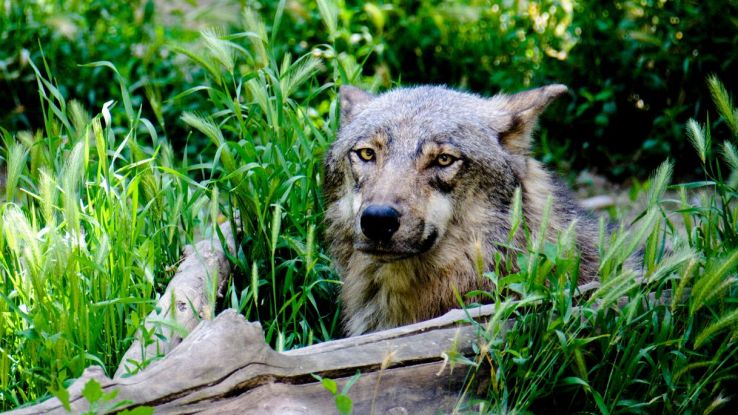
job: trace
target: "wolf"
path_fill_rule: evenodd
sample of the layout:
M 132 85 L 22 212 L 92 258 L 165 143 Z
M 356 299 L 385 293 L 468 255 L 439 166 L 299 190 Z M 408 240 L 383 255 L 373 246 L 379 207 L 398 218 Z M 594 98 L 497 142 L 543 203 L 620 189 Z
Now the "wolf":
M 531 155 L 531 136 L 541 112 L 556 98 L 568 92 L 566 86 L 555 84 L 512 94 L 499 94 L 489 98 L 440 86 L 423 86 L 395 89 L 377 96 L 352 86 L 342 86 L 339 91 L 341 127 L 325 158 L 324 196 L 326 205 L 326 238 L 336 267 L 343 280 L 342 293 L 344 329 L 351 336 L 430 319 L 458 306 L 454 290 L 462 294 L 478 289 L 493 290 L 489 279 L 480 277 L 479 253 L 484 253 L 483 270 L 494 270 L 494 252 L 505 252 L 510 246 L 504 246 L 512 226 L 510 212 L 516 190 L 520 188 L 523 216 L 534 237 L 541 224 L 548 197 L 553 199 L 546 238 L 554 242 L 558 234 L 574 223 L 580 257 L 579 282 L 595 280 L 598 264 L 596 222 L 577 207 L 567 189 Z M 517 232 L 512 247 L 524 248 L 526 242 L 523 232 Z

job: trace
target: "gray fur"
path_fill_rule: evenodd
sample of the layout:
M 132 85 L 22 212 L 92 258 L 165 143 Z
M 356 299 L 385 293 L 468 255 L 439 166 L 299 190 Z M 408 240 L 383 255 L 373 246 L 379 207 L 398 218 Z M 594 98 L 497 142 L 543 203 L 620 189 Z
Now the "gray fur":
M 595 279 L 598 262 L 596 247 L 597 228 L 593 220 L 579 210 L 564 188 L 529 155 L 531 135 L 539 115 L 552 100 L 567 91 L 563 85 L 552 85 L 511 95 L 498 95 L 486 98 L 437 86 L 426 86 L 396 89 L 375 97 L 355 87 L 341 87 L 342 125 L 325 161 L 326 233 L 332 255 L 344 282 L 341 295 L 344 305 L 344 323 L 348 334 L 353 335 L 389 328 L 435 317 L 458 305 L 453 290 L 464 293 L 477 289 L 493 289 L 478 273 L 476 257 L 483 254 L 485 270 L 494 269 L 493 254 L 507 238 L 510 227 L 510 207 L 516 187 L 522 188 L 524 217 L 532 233 L 538 229 L 547 198 L 551 195 L 554 201 L 547 237 L 553 240 L 576 219 L 577 244 L 582 254 L 580 273 L 583 282 Z M 362 234 L 358 219 L 369 204 L 390 205 L 401 214 L 400 227 L 389 241 L 372 241 Z M 368 162 L 361 159 L 357 150 L 370 148 L 377 158 Z M 446 168 L 438 163 L 440 153 L 459 158 Z M 524 248 L 523 232 L 518 232 L 513 244 Z

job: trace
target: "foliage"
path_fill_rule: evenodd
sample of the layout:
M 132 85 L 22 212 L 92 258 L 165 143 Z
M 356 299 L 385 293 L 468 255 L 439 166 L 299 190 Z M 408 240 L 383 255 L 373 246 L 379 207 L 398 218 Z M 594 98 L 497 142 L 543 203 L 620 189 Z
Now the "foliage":
M 499 307 L 486 325 L 478 325 L 482 340 L 461 406 L 479 413 L 503 413 L 550 412 L 553 407 L 559 413 L 585 412 L 614 413 L 710 413 L 724 406 L 735 392 L 735 374 L 738 369 L 737 290 L 738 236 L 738 187 L 734 148 L 738 140 L 738 109 L 732 106 L 727 92 L 715 77 L 708 81 L 720 114 L 733 133 L 721 146 L 722 158 L 730 166 L 731 180 L 721 179 L 722 165 L 714 155 L 709 125 L 702 126 L 690 120 L 690 136 L 704 164 L 706 180 L 674 186 L 681 194 L 680 201 L 663 198 L 671 173 L 671 163 L 662 164 L 652 180 L 648 206 L 632 229 L 602 235 L 600 275 L 601 286 L 585 299 L 576 299 L 577 256 L 568 231 L 563 234 L 556 245 L 542 245 L 532 240 L 527 252 L 518 254 L 519 273 L 498 280 L 495 273 L 489 274 L 498 288 L 493 295 Z M 705 188 L 700 202 L 687 202 L 686 189 Z M 483 400 L 470 396 L 477 379 L 485 379 Z M 512 302 L 504 293 L 514 293 L 522 299 Z M 513 327 L 504 328 L 510 318 Z M 678 210 L 670 214 L 668 206 Z
M 118 394 L 118 390 L 114 389 L 105 393 L 102 387 L 94 378 L 90 378 L 85 384 L 82 391 L 82 397 L 87 401 L 88 407 L 87 411 L 82 415 L 100 415 L 114 413 L 119 413 L 122 415 L 153 415 L 153 408 L 145 406 L 139 406 L 132 409 L 128 409 L 121 411 L 119 409 L 131 403 L 129 400 L 122 400 L 114 401 Z M 63 388 L 54 395 L 61 400 L 64 408 L 67 412 L 71 412 L 71 406 L 69 400 L 69 393 Z
M 91 118 L 76 101 L 67 102 L 59 90 L 34 67 L 44 120 L 44 129 L 33 133 L 19 133 L 15 137 L 1 129 L 3 139 L 2 156 L 7 173 L 0 213 L 3 219 L 0 228 L 0 408 L 9 408 L 44 396 L 48 387 L 80 375 L 84 368 L 92 364 L 114 369 L 130 341 L 172 271 L 169 267 L 178 261 L 183 244 L 190 241 L 195 231 L 202 231 L 207 218 L 202 208 L 208 201 L 209 192 L 202 186 L 191 186 L 192 182 L 175 164 L 170 146 L 158 138 L 150 122 L 132 110 L 129 97 L 122 95 L 128 116 L 127 125 L 114 125 L 109 111 L 112 101 L 106 103 L 101 114 Z M 144 146 L 141 141 L 154 142 L 154 147 Z
M 337 107 L 327 94 L 333 83 L 317 84 L 314 77 L 323 62 L 310 53 L 295 59 L 272 48 L 269 33 L 258 15 L 247 8 L 242 16 L 245 32 L 224 35 L 209 31 L 203 32 L 201 47 L 192 50 L 178 49 L 207 71 L 207 84 L 185 91 L 180 95 L 207 94 L 212 110 L 207 113 L 183 112 L 182 121 L 210 140 L 217 151 L 209 175 L 220 193 L 227 198 L 226 211 L 238 212 L 239 221 L 235 224 L 244 236 L 235 263 L 243 275 L 251 278 L 248 284 L 235 282 L 229 286 L 227 297 L 230 306 L 244 313 L 247 318 L 261 321 L 266 333 L 266 339 L 279 350 L 335 337 L 338 327 L 338 309 L 333 302 L 338 283 L 320 241 L 323 205 L 320 195 L 322 155 L 337 127 Z M 338 61 L 334 61 L 337 75 L 348 71 Z M 278 13 L 272 31 L 280 27 Z
M 87 401 L 88 409 L 83 415 L 90 415 L 114 413 L 119 413 L 122 415 L 149 415 L 153 414 L 153 408 L 146 406 L 140 406 L 130 409 L 119 411 L 121 407 L 131 404 L 130 400 L 114 400 L 118 395 L 117 388 L 105 393 L 102 387 L 94 378 L 90 378 L 85 384 L 82 390 L 82 397 Z M 66 388 L 61 387 L 57 390 L 52 392 L 56 398 L 58 398 L 67 413 L 71 413 L 71 408 L 70 395 Z
M 384 0 L 364 2 L 290 0 L 282 2 L 245 2 L 269 21 L 279 13 L 280 30 L 270 30 L 269 43 L 276 57 L 288 52 L 297 57 L 309 53 L 329 59 L 355 60 L 364 67 L 362 84 L 373 89 L 385 89 L 396 83 L 441 83 L 467 88 L 483 94 L 517 90 L 556 81 L 570 86 L 571 97 L 545 115 L 537 152 L 547 162 L 565 170 L 588 168 L 621 180 L 635 174 L 643 178 L 668 155 L 688 152 L 689 144 L 680 130 L 682 124 L 706 107 L 710 97 L 702 79 L 712 72 L 727 80 L 729 89 L 735 87 L 729 75 L 738 71 L 738 56 L 732 52 L 738 37 L 735 20 L 729 17 L 738 13 L 736 2 L 677 0 L 621 0 L 606 3 L 592 0 L 500 1 L 428 1 Z M 81 101 L 86 108 L 100 108 L 110 94 L 117 93 L 101 68 L 80 68 L 76 64 L 99 60 L 111 61 L 131 83 L 132 101 L 173 144 L 175 151 L 199 156 L 207 145 L 207 140 L 188 140 L 179 117 L 182 111 L 209 111 L 205 102 L 195 99 L 171 99 L 176 92 L 200 85 L 208 72 L 188 63 L 181 54 L 174 53 L 174 44 L 188 48 L 199 30 L 210 25 L 228 30 L 239 25 L 237 2 L 224 0 L 211 6 L 178 8 L 151 0 L 37 3 L 23 0 L 0 11 L 0 86 L 10 98 L 0 105 L 1 123 L 12 131 L 38 127 L 41 115 L 36 109 L 30 61 L 38 61 L 43 50 L 64 95 Z M 336 6 L 332 35 L 327 37 L 318 4 Z M 680 175 L 697 173 L 700 161 L 688 158 L 675 166 Z M 321 83 L 332 80 L 332 70 L 318 72 Z M 123 113 L 113 111 L 113 117 L 124 117 Z
M 178 152 L 185 150 L 185 135 L 176 121 L 186 103 L 168 100 L 198 75 L 196 69 L 185 64 L 187 60 L 171 51 L 171 42 L 185 42 L 198 37 L 198 28 L 211 24 L 223 24 L 229 21 L 227 15 L 231 8 L 218 8 L 201 10 L 194 8 L 188 13 L 177 13 L 178 9 L 167 11 L 163 1 L 159 4 L 153 0 L 115 1 L 106 0 L 86 1 L 43 1 L 25 0 L 7 2 L 0 10 L 0 88 L 6 95 L 0 107 L 0 124 L 12 132 L 40 128 L 43 124 L 44 113 L 37 104 L 36 81 L 31 62 L 40 62 L 44 56 L 59 92 L 68 99 L 80 102 L 83 108 L 95 108 L 98 112 L 109 98 L 120 94 L 117 83 L 111 81 L 110 73 L 103 67 L 83 67 L 85 63 L 104 60 L 113 63 L 123 79 L 131 82 L 126 86 L 134 107 L 142 109 L 144 117 L 152 120 L 160 135 L 169 137 Z M 126 122 L 127 114 L 120 108 L 111 108 L 111 114 L 117 125 Z M 190 154 L 195 154 L 202 148 L 193 148 Z M 224 15 L 217 14 L 220 9 Z
M 312 375 L 316 380 L 320 381 L 323 387 L 334 396 L 336 408 L 339 414 L 344 415 L 350 415 L 353 410 L 353 402 L 348 394 L 351 387 L 360 379 L 360 372 L 358 372 L 345 383 L 340 392 L 338 390 L 338 383 L 332 379 L 322 377 L 318 375 Z
M 439 83 L 463 87 L 489 96 L 501 90 L 511 92 L 556 81 L 570 86 L 571 98 L 561 100 L 569 105 L 549 110 L 541 122 L 546 133 L 539 141 L 538 153 L 547 162 L 565 170 L 588 168 L 621 180 L 634 175 L 644 177 L 667 156 L 689 152 L 689 145 L 680 130 L 683 123 L 706 107 L 710 97 L 702 80 L 712 72 L 722 76 L 733 87 L 731 74 L 738 72 L 738 56 L 733 51 L 738 35 L 736 20 L 728 17 L 738 13 L 736 2 L 676 0 L 621 0 L 610 2 L 587 0 L 503 1 L 431 1 L 382 0 L 370 2 L 340 2 L 337 50 L 372 51 L 364 66 L 365 84 L 373 89 L 391 87 L 394 83 L 411 84 Z M 296 52 L 325 39 L 316 18 L 317 10 L 310 2 L 291 2 L 285 14 L 293 20 L 280 35 Z M 699 168 L 698 159 L 687 159 L 676 166 L 681 175 L 695 173 Z M 264 8 L 272 12 L 274 5 L 264 1 Z

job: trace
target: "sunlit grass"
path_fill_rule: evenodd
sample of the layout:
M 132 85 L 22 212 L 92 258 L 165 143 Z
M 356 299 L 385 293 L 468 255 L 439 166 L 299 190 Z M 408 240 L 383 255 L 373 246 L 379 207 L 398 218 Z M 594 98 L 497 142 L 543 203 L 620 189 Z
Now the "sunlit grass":
M 251 320 L 261 320 L 268 343 L 281 350 L 332 338 L 339 334 L 338 320 L 339 310 L 333 301 L 340 284 L 321 243 L 323 201 L 320 195 L 322 156 L 335 131 L 337 108 L 332 104 L 332 84 L 317 85 L 316 76 L 323 66 L 338 63 L 324 62 L 309 54 L 294 59 L 290 54 L 281 55 L 273 48 L 261 17 L 247 9 L 243 17 L 245 32 L 227 35 L 204 32 L 201 48 L 187 51 L 186 55 L 196 63 L 203 64 L 208 74 L 208 86 L 183 92 L 183 96 L 206 92 L 213 105 L 211 114 L 184 113 L 181 120 L 208 139 L 216 150 L 211 177 L 226 200 L 226 211 L 238 212 L 240 220 L 233 222 L 244 237 L 234 261 L 242 277 L 228 286 L 225 304 L 242 312 Z
M 147 132 L 147 120 L 137 117 L 130 108 L 131 117 L 124 126 L 113 125 L 106 106 L 101 113 L 91 118 L 75 102 L 67 103 L 54 85 L 37 70 L 40 99 L 45 112 L 45 129 L 33 134 L 22 133 L 15 137 L 3 131 L 2 157 L 6 161 L 8 178 L 3 202 L 0 206 L 0 372 L 0 409 L 8 409 L 39 398 L 69 379 L 76 377 L 89 365 L 100 365 L 112 373 L 144 316 L 150 311 L 159 291 L 171 273 L 167 268 L 178 261 L 183 244 L 192 240 L 193 233 L 205 230 L 206 218 L 202 208 L 209 196 L 205 188 L 193 188 L 173 163 L 170 145 Z

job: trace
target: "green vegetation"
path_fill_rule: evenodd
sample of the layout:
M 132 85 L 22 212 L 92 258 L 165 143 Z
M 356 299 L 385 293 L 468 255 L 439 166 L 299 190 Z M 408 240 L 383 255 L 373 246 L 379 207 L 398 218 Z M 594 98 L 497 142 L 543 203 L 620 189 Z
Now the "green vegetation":
M 683 124 L 707 110 L 711 101 L 703 80 L 709 73 L 717 73 L 730 90 L 738 89 L 731 74 L 738 72 L 738 56 L 733 51 L 738 38 L 737 24 L 738 4 L 732 1 L 650 0 L 621 0 L 606 2 L 591 0 L 500 1 L 429 1 L 385 0 L 374 2 L 338 2 L 334 33 L 328 37 L 316 1 L 298 0 L 265 2 L 226 0 L 208 2 L 197 8 L 184 1 L 23 1 L 10 2 L 0 15 L 3 46 L 0 52 L 0 89 L 8 91 L 8 98 L 0 104 L 0 124 L 14 130 L 37 128 L 41 118 L 34 91 L 34 75 L 27 62 L 40 60 L 42 46 L 63 94 L 97 110 L 116 92 L 102 69 L 79 68 L 76 64 L 102 60 L 112 61 L 130 85 L 132 100 L 173 144 L 176 150 L 198 156 L 208 141 L 189 139 L 179 118 L 183 110 L 205 110 L 204 101 L 194 98 L 172 100 L 179 92 L 202 84 L 206 71 L 172 49 L 175 44 L 188 44 L 199 36 L 197 29 L 216 27 L 227 33 L 242 30 L 240 3 L 254 8 L 270 26 L 279 15 L 279 30 L 269 32 L 272 55 L 278 62 L 286 51 L 297 57 L 309 52 L 330 60 L 357 58 L 363 65 L 363 83 L 374 88 L 387 88 L 396 83 L 444 83 L 487 94 L 556 82 L 567 84 L 572 92 L 570 101 L 545 115 L 538 153 L 545 161 L 562 169 L 592 169 L 621 181 L 635 175 L 645 179 L 667 156 L 689 152 L 689 142 L 682 133 Z M 674 166 L 680 175 L 699 175 L 699 161 L 690 157 Z M 320 70 L 321 84 L 332 80 L 332 71 Z
M 459 405 L 483 413 L 550 413 L 553 406 L 557 413 L 587 412 L 612 413 L 710 413 L 726 405 L 735 389 L 738 366 L 738 308 L 735 270 L 738 263 L 738 162 L 735 147 L 738 142 L 738 114 L 721 82 L 710 77 L 709 84 L 719 112 L 732 134 L 718 145 L 711 143 L 711 127 L 689 120 L 689 136 L 703 163 L 706 180 L 672 186 L 678 191 L 679 199 L 664 198 L 673 165 L 663 164 L 650 182 L 649 203 L 633 226 L 602 235 L 600 277 L 602 285 L 583 301 L 574 302 L 577 258 L 570 234 L 564 233 L 556 246 L 543 246 L 532 240 L 528 251 L 517 256 L 520 272 L 498 280 L 495 273 L 489 274 L 499 289 L 492 295 L 498 307 L 489 324 L 479 325 L 479 332 L 485 340 L 479 347 L 466 394 L 481 378 L 486 395 L 482 399 L 466 395 Z M 698 201 L 688 201 L 688 189 L 705 189 Z M 515 321 L 503 339 L 500 334 L 508 318 Z M 522 301 L 511 301 L 504 292 L 518 293 Z M 638 268 L 629 258 L 638 257 Z M 722 179 L 727 169 L 730 179 Z M 519 220 L 519 209 L 512 220 Z
M 177 263 L 183 244 L 192 240 L 194 232 L 203 230 L 208 217 L 202 207 L 208 203 L 209 192 L 202 185 L 195 185 L 183 172 L 187 165 L 173 160 L 171 147 L 159 139 L 150 123 L 129 109 L 127 126 L 113 125 L 106 103 L 101 114 L 91 118 L 76 101 L 67 102 L 54 85 L 39 75 L 38 89 L 44 114 L 44 127 L 33 134 L 22 132 L 14 136 L 4 130 L 2 155 L 7 173 L 0 231 L 0 269 L 2 273 L 0 288 L 0 366 L 3 407 L 11 407 L 43 395 L 51 385 L 58 385 L 67 378 L 78 376 L 90 363 L 114 368 L 125 350 L 123 346 L 152 306 L 152 301 L 171 273 L 170 266 Z M 143 147 L 139 143 L 143 136 L 156 147 Z M 128 107 L 128 97 L 122 99 Z
M 203 32 L 201 47 L 194 52 L 180 49 L 207 72 L 206 84 L 186 91 L 182 95 L 194 94 L 207 95 L 211 109 L 206 113 L 183 112 L 182 121 L 210 140 L 216 151 L 208 173 L 216 190 L 224 196 L 226 205 L 223 210 L 240 212 L 239 230 L 245 235 L 234 262 L 249 283 L 231 284 L 227 296 L 229 306 L 242 312 L 250 319 L 262 321 L 267 340 L 279 350 L 333 338 L 338 328 L 338 311 L 331 299 L 336 291 L 338 282 L 320 242 L 320 227 L 323 204 L 319 193 L 322 157 L 337 126 L 337 110 L 327 95 L 333 84 L 320 85 L 315 78 L 322 61 L 310 54 L 295 58 L 274 49 L 264 24 L 258 15 L 248 10 L 244 13 L 244 27 L 253 30 L 220 37 L 213 32 Z M 348 72 L 345 67 L 335 61 L 336 74 Z M 278 18 L 271 27 L 279 28 Z M 244 46 L 237 40 L 247 40 Z
M 24 1 L 8 2 L 0 11 L 0 88 L 8 94 L 0 106 L 0 183 L 0 411 L 63 394 L 63 386 L 93 363 L 112 372 L 174 270 L 184 244 L 217 231 L 213 225 L 227 219 L 245 235 L 233 260 L 237 270 L 227 287 L 223 303 L 262 323 L 269 343 L 279 350 L 297 347 L 340 336 L 335 296 L 340 284 L 322 245 L 321 162 L 338 126 L 335 85 L 353 83 L 378 90 L 399 84 L 443 82 L 488 94 L 552 82 L 565 82 L 573 89 L 569 107 L 549 111 L 560 118 L 544 119 L 537 154 L 554 167 L 594 169 L 618 178 L 644 177 L 670 154 L 683 154 L 676 163 L 664 163 L 646 184 L 648 205 L 635 222 L 601 235 L 601 287 L 583 301 L 575 301 L 576 255 L 568 232 L 554 246 L 531 240 L 529 251 L 515 254 L 520 273 L 501 279 L 490 273 L 498 289 L 487 295 L 500 305 L 490 324 L 479 326 L 484 341 L 470 367 L 468 387 L 460 392 L 459 411 L 475 413 L 573 411 L 613 413 L 709 413 L 722 406 L 736 388 L 736 264 L 738 260 L 738 113 L 718 78 L 704 79 L 713 72 L 732 90 L 738 59 L 732 51 L 737 35 L 734 3 L 651 0 L 610 2 L 551 0 L 540 2 L 417 2 L 337 3 L 331 1 L 225 2 L 203 8 L 152 1 Z M 322 381 L 342 411 L 350 412 L 351 402 L 327 378 Z M 673 172 L 692 175 L 701 166 L 702 180 L 668 187 Z M 91 386 L 88 399 L 105 412 L 109 399 Z M 499 335 L 503 322 L 512 318 L 516 326 L 503 338 Z

